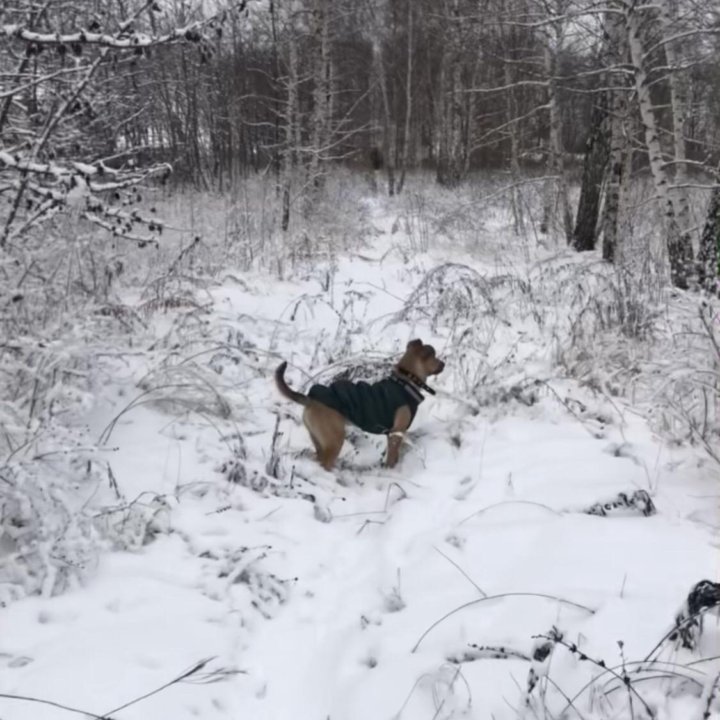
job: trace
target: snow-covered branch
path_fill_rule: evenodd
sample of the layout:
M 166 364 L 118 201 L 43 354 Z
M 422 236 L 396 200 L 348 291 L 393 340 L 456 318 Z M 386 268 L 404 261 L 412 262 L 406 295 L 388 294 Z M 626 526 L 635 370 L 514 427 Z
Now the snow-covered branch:
M 41 33 L 27 29 L 19 25 L 8 25 L 0 26 L 0 37 L 5 37 L 9 39 L 17 39 L 38 45 L 95 45 L 119 50 L 150 47 L 185 40 L 192 42 L 198 42 L 202 37 L 199 32 L 202 23 L 191 23 L 185 27 L 175 29 L 168 33 L 161 35 L 153 35 L 141 32 L 134 32 L 116 35 L 86 30 L 80 30 L 69 34 L 53 33 Z

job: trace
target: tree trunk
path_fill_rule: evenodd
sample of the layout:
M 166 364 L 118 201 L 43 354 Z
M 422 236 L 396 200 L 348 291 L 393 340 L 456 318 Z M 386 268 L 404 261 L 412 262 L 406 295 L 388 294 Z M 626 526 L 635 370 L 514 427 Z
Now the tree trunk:
M 525 236 L 525 224 L 522 194 L 520 190 L 521 177 L 520 162 L 520 151 L 518 139 L 518 125 L 516 121 L 518 114 L 517 97 L 512 85 L 514 81 L 511 64 L 507 61 L 504 65 L 504 83 L 509 88 L 506 94 L 506 113 L 509 130 L 510 150 L 510 156 L 509 160 L 512 183 L 511 196 L 511 204 L 513 216 L 513 226 L 515 234 L 519 236 Z
M 448 23 L 446 48 L 443 53 L 439 84 L 439 123 L 437 128 L 439 136 L 436 178 L 438 184 L 449 187 L 456 187 L 464 178 L 467 166 L 466 161 L 467 151 L 464 115 L 466 104 L 463 91 L 462 76 L 462 62 L 463 56 L 460 38 L 458 1 L 455 0 Z
M 644 29 L 643 20 L 636 6 L 637 0 L 631 0 L 631 4 L 626 7 L 626 20 L 629 50 L 634 72 L 634 78 L 650 165 L 656 191 L 664 208 L 666 224 L 665 232 L 672 285 L 682 289 L 688 288 L 693 268 L 693 251 L 688 234 L 683 232 L 680 226 L 673 196 L 670 190 L 671 178 L 664 161 L 660 139 L 660 130 L 654 111 L 645 64 L 646 59 L 643 46 Z
M 593 109 L 590 132 L 586 144 L 581 189 L 573 237 L 573 248 L 579 251 L 595 250 L 598 226 L 598 221 L 603 182 L 607 168 L 610 151 L 608 134 L 609 128 L 607 108 L 607 93 L 603 92 Z
M 395 123 L 391 111 L 387 74 L 382 54 L 382 49 L 379 42 L 375 42 L 373 48 L 373 54 L 379 81 L 383 114 L 383 151 L 384 165 L 386 170 L 389 196 L 394 196 L 396 191 L 396 179 L 395 172 L 397 132 Z
M 601 222 L 603 243 L 602 248 L 602 258 L 609 262 L 614 262 L 618 253 L 618 234 L 621 200 L 624 182 L 626 178 L 626 162 L 629 156 L 629 149 L 628 138 L 624 130 L 624 116 L 627 109 L 626 98 L 623 91 L 611 90 L 612 102 L 612 112 L 610 123 L 609 172 L 606 191 L 603 217 Z
M 280 129 L 281 107 L 282 102 L 279 89 L 280 73 L 280 67 L 275 0 L 269 0 L 269 8 L 271 23 L 272 51 L 273 63 L 273 86 L 275 98 L 276 99 L 273 126 L 274 130 L 272 162 L 278 189 L 280 186 L 280 177 L 282 162 L 280 147 L 281 147 L 281 133 Z
M 624 183 L 627 178 L 626 163 L 631 157 L 629 149 L 629 134 L 626 127 L 626 121 L 628 106 L 628 92 L 622 86 L 626 86 L 625 73 L 607 73 L 612 88 L 609 92 L 610 109 L 609 116 L 609 170 L 601 226 L 603 242 L 602 247 L 603 260 L 614 263 L 619 251 L 618 234 L 621 200 L 623 193 Z M 607 53 L 607 62 L 609 66 L 621 66 L 628 63 L 627 41 L 623 16 L 611 9 L 606 15 Z
M 315 8 L 313 13 L 315 42 L 314 83 L 313 93 L 312 136 L 311 156 L 308 169 L 309 185 L 317 192 L 321 190 L 325 179 L 322 157 L 329 140 L 329 130 L 330 122 L 329 117 L 331 89 L 330 84 L 331 79 L 330 60 L 329 25 L 327 0 L 315 0 Z M 306 207 L 306 214 L 310 213 L 313 205 L 313 192 L 309 192 Z
M 397 193 L 399 194 L 404 187 L 409 160 L 410 140 L 412 109 L 412 86 L 413 64 L 413 0 L 407 0 L 407 58 L 406 67 L 405 120 L 401 158 L 401 163 L 400 176 L 397 185 Z
M 698 256 L 698 278 L 702 287 L 710 293 L 720 295 L 720 187 L 715 187 L 709 205 L 707 217 L 700 241 L 700 246 Z
M 441 86 L 442 99 L 441 108 L 441 122 L 438 129 L 440 134 L 439 143 L 436 176 L 438 184 L 448 187 L 455 187 L 463 180 L 466 166 L 463 147 L 464 143 L 462 103 L 461 67 L 459 57 L 447 57 L 444 61 L 452 67 L 449 79 L 446 72 L 441 74 L 441 78 L 449 80 L 449 89 L 443 89 L 444 82 Z
M 281 227 L 283 231 L 288 231 L 290 224 L 293 176 L 296 163 L 296 155 L 300 146 L 300 125 L 298 97 L 299 91 L 299 80 L 297 42 L 291 27 L 288 34 L 289 56 L 287 83 L 287 97 L 285 115 L 285 144 L 282 161 L 282 204 Z
M 562 140 L 562 118 L 556 79 L 556 59 L 562 47 L 562 28 L 556 23 L 555 29 L 554 49 L 551 51 L 549 38 L 545 41 L 544 54 L 544 64 L 548 82 L 549 131 L 547 171 L 550 177 L 545 186 L 545 197 L 541 232 L 548 232 L 557 213 L 559 212 L 563 231 L 568 244 L 572 243 L 572 218 L 569 203 L 567 182 L 565 176 Z
M 667 63 L 673 128 L 674 174 L 674 186 L 671 190 L 674 200 L 678 224 L 683 235 L 688 234 L 690 222 L 690 212 L 687 188 L 687 177 L 685 127 L 687 100 L 687 80 L 682 70 L 683 56 L 682 47 L 683 41 L 670 39 L 677 31 L 677 20 L 670 0 L 661 0 L 660 22 L 665 40 L 664 47 Z

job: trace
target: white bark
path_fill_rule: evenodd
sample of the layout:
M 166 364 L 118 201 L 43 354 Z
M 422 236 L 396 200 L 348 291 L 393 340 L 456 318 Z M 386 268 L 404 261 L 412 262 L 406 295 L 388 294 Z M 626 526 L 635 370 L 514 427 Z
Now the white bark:
M 690 214 L 688 197 L 686 188 L 687 178 L 685 127 L 687 100 L 687 81 L 681 69 L 683 57 L 682 46 L 684 42 L 671 39 L 676 33 L 676 19 L 671 0 L 661 0 L 660 23 L 665 41 L 664 46 L 669 73 L 668 75 L 672 113 L 675 187 L 671 191 L 674 197 L 678 224 L 682 233 L 686 233 L 690 224 Z
M 645 139 L 651 171 L 656 191 L 664 209 L 666 224 L 666 240 L 672 281 L 675 286 L 683 288 L 688 286 L 688 278 L 691 273 L 692 251 L 687 235 L 682 232 L 678 218 L 677 201 L 670 190 L 671 178 L 664 161 L 658 123 L 654 110 L 645 65 L 646 60 L 643 43 L 645 29 L 643 22 L 642 9 L 638 8 L 636 0 L 631 0 L 625 7 L 625 16 L 629 50 L 634 72 L 635 89 L 637 93 L 640 113 L 645 132 Z

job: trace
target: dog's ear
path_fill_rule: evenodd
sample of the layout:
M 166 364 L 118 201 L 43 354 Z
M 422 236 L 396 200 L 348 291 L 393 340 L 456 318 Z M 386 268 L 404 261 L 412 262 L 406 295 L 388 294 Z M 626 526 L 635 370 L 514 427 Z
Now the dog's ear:
M 414 339 L 407 343 L 407 350 L 415 349 L 419 349 L 423 347 L 423 343 L 421 339 Z

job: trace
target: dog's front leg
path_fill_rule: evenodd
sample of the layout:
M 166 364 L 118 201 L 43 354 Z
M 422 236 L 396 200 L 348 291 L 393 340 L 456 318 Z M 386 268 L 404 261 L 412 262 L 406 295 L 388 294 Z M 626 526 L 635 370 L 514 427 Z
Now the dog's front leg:
M 397 464 L 399 457 L 399 452 L 405 433 L 409 427 L 412 417 L 408 406 L 402 406 L 396 411 L 393 426 L 388 435 L 387 445 L 386 466 L 392 469 Z

